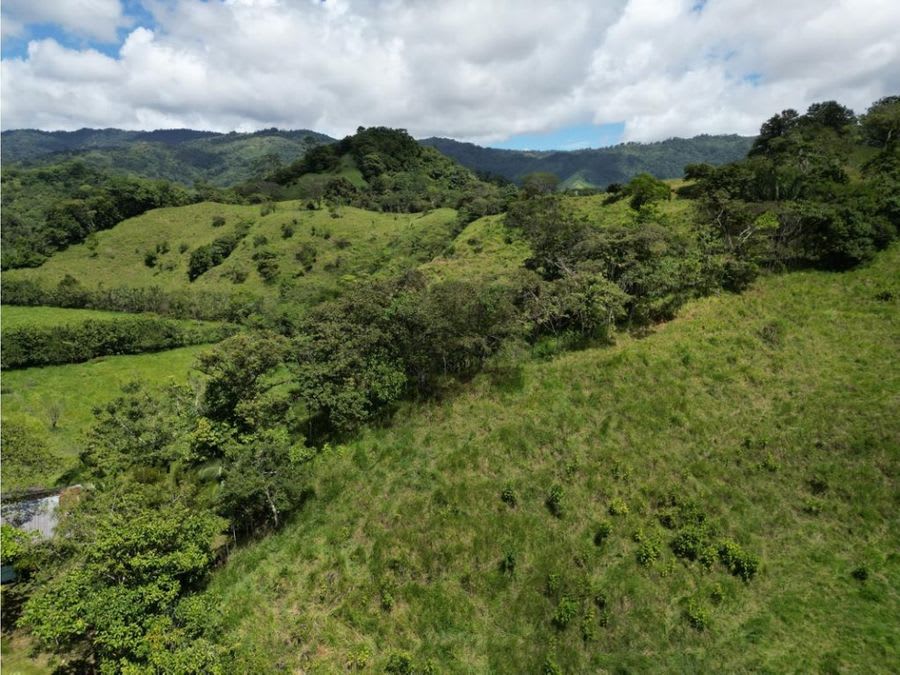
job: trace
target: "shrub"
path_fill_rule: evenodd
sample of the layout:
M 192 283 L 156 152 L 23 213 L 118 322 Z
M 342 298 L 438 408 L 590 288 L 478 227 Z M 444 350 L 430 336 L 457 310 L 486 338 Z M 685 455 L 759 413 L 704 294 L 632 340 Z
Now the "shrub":
M 695 561 L 699 556 L 706 542 L 706 534 L 704 530 L 695 526 L 690 526 L 679 531 L 671 543 L 671 549 L 677 557 Z
M 582 638 L 585 642 L 593 641 L 596 637 L 597 617 L 594 608 L 589 607 L 582 618 L 580 625 L 580 630 Z
M 198 247 L 191 254 L 188 266 L 188 280 L 193 281 L 210 269 L 222 263 L 234 250 L 246 234 L 249 228 L 249 224 L 241 224 L 231 233 L 215 239 L 212 243 Z
M 623 498 L 615 497 L 610 501 L 609 508 L 609 513 L 614 516 L 627 515 L 629 511 L 628 507 Z
M 185 242 L 181 242 L 179 245 L 178 249 L 179 253 L 183 254 L 189 250 L 189 245 Z
M 295 253 L 295 258 L 301 265 L 306 272 L 311 271 L 317 259 L 317 249 L 311 244 L 305 241 Z
M 858 566 L 851 572 L 851 576 L 855 579 L 859 581 L 866 581 L 869 577 L 869 572 L 866 566 Z
M 542 675 L 563 675 L 563 672 L 561 668 L 552 658 L 548 656 L 545 660 L 542 666 Z
M 385 667 L 385 672 L 395 675 L 411 675 L 413 672 L 413 664 L 412 659 L 408 654 L 395 652 L 391 654 Z
M 552 618 L 553 625 L 559 630 L 564 630 L 576 616 L 578 611 L 578 606 L 576 602 L 568 596 L 563 596 L 559 602 Z
M 270 283 L 276 279 L 279 271 L 278 256 L 273 252 L 267 249 L 261 249 L 254 254 L 253 258 L 256 262 L 257 270 L 261 277 L 266 283 Z
M 502 573 L 512 575 L 515 573 L 516 565 L 516 554 L 512 551 L 507 551 L 499 563 L 499 568 Z
M 281 231 L 281 235 L 283 239 L 288 239 L 294 236 L 295 231 L 293 225 L 289 223 L 283 223 L 280 227 Z
M 508 486 L 502 490 L 501 495 L 501 501 L 508 505 L 509 507 L 514 508 L 518 505 L 518 499 L 516 494 L 513 488 Z
M 603 522 L 598 525 L 594 535 L 594 539 L 593 540 L 595 545 L 599 546 L 603 545 L 610 535 L 612 531 L 611 525 L 607 522 Z
M 689 604 L 685 612 L 685 617 L 690 625 L 696 630 L 701 632 L 710 626 L 710 616 L 708 611 L 700 605 L 692 600 Z
M 562 487 L 558 485 L 554 485 L 550 490 L 545 501 L 547 507 L 551 514 L 558 518 L 562 518 L 564 510 L 562 502 L 563 498 L 563 491 Z
M 740 577 L 743 581 L 749 581 L 756 574 L 759 564 L 758 558 L 742 549 L 738 544 L 730 540 L 726 540 L 720 544 L 718 552 L 721 561 L 732 575 Z
M 253 246 L 255 249 L 268 244 L 268 238 L 264 235 L 258 234 L 253 237 Z
M 649 566 L 659 558 L 660 554 L 660 547 L 659 543 L 656 539 L 652 538 L 645 538 L 640 544 L 637 551 L 636 556 L 638 563 L 643 566 Z
M 212 227 L 216 228 L 221 227 L 225 225 L 226 221 L 225 217 L 221 215 L 213 216 L 212 223 Z
M 144 256 L 144 263 L 146 267 L 152 268 L 156 266 L 158 259 L 158 255 L 156 251 L 147 251 Z

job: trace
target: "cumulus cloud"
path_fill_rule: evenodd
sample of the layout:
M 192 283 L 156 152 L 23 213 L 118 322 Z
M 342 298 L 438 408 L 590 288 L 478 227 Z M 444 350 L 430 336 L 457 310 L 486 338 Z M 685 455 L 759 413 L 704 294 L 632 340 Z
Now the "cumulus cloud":
M 132 30 L 113 59 L 91 49 L 69 50 L 52 40 L 32 41 L 25 56 L 2 61 L 3 127 L 77 128 L 84 126 L 147 128 L 182 126 L 223 130 L 270 127 L 311 128 L 338 136 L 374 124 L 404 127 L 416 135 L 441 135 L 484 142 L 576 124 L 625 122 L 626 140 L 648 140 L 707 132 L 755 133 L 763 119 L 785 107 L 805 108 L 812 101 L 834 98 L 860 110 L 879 96 L 900 91 L 900 53 L 895 40 L 900 24 L 900 4 L 886 0 L 795 0 L 789 3 L 752 0 L 710 0 L 701 6 L 690 0 L 620 0 L 615 2 L 510 0 L 435 3 L 416 0 L 302 2 L 285 0 L 147 1 L 155 25 Z M 93 6 L 109 5 L 106 27 L 122 25 L 118 2 L 77 0 Z
M 130 24 L 126 18 L 119 0 L 4 0 L 2 4 L 2 34 L 3 38 L 22 35 L 28 24 L 54 24 L 73 34 L 106 42 L 113 42 L 117 40 L 117 30 Z

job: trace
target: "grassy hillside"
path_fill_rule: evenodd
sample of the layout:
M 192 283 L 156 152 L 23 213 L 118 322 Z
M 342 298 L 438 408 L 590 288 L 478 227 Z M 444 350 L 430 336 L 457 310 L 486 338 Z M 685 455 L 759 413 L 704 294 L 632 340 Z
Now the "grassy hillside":
M 621 337 L 615 347 L 591 349 L 524 365 L 518 376 L 482 377 L 449 403 L 408 407 L 390 428 L 367 431 L 357 440 L 321 455 L 315 466 L 315 495 L 285 530 L 232 555 L 208 591 L 223 611 L 226 637 L 242 654 L 247 671 L 335 672 L 349 667 L 375 671 L 409 662 L 441 672 L 756 671 L 810 670 L 888 672 L 900 657 L 895 625 L 900 615 L 900 534 L 894 526 L 900 450 L 900 381 L 893 363 L 900 340 L 897 278 L 900 250 L 895 245 L 868 267 L 841 274 L 808 271 L 763 279 L 741 296 L 724 295 L 692 302 L 672 321 L 640 340 Z M 710 567 L 675 556 L 670 542 L 693 533 L 717 546 L 730 539 L 760 563 L 748 582 L 731 574 L 714 547 Z
M 171 350 L 157 353 L 100 358 L 84 363 L 16 370 L 4 372 L 2 377 L 3 423 L 11 422 L 29 425 L 39 431 L 41 438 L 60 461 L 56 469 L 45 477 L 49 485 L 60 475 L 73 466 L 81 448 L 83 435 L 93 420 L 92 408 L 105 404 L 117 395 L 123 385 L 136 380 L 147 384 L 152 388 L 165 386 L 171 383 L 187 383 L 194 360 L 199 353 L 209 347 L 202 345 Z
M 685 165 L 693 163 L 723 164 L 743 158 L 753 142 L 752 138 L 733 135 L 721 136 L 702 135 L 688 139 L 675 138 L 655 143 L 628 143 L 606 148 L 565 151 L 524 151 L 487 148 L 443 138 L 428 138 L 420 142 L 435 148 L 474 171 L 496 174 L 516 182 L 531 172 L 548 172 L 556 174 L 561 180 L 564 188 L 604 187 L 612 183 L 624 183 L 643 171 L 660 178 L 676 178 L 681 176 Z
M 5 329 L 18 328 L 24 326 L 53 326 L 77 323 L 90 319 L 115 320 L 127 318 L 132 315 L 119 312 L 51 307 L 29 307 L 5 305 L 0 310 L 0 328 Z
M 39 268 L 12 270 L 3 274 L 7 280 L 33 280 L 53 286 L 69 275 L 86 288 L 125 286 L 136 287 L 157 286 L 165 290 L 207 290 L 296 299 L 304 303 L 333 294 L 340 285 L 361 277 L 398 272 L 424 262 L 443 251 L 451 241 L 457 213 L 451 209 L 438 209 L 425 214 L 384 214 L 348 207 L 309 211 L 301 201 L 275 203 L 273 212 L 267 207 L 204 203 L 176 208 L 158 209 L 128 220 L 107 231 L 97 233 L 95 245 L 76 245 L 56 254 Z M 242 222 L 250 227 L 236 249 L 219 265 L 212 268 L 191 282 L 188 277 L 188 265 L 193 251 L 233 231 Z M 270 253 L 277 271 L 268 281 L 260 275 L 258 260 L 261 252 Z M 147 263 L 147 253 L 156 254 L 151 268 Z
M 281 163 L 289 163 L 301 157 L 310 147 L 334 141 L 330 137 L 308 130 L 283 131 L 271 129 L 250 133 L 219 133 L 179 129 L 148 132 L 135 131 L 83 129 L 75 132 L 49 132 L 34 130 L 9 130 L 2 133 L 2 160 L 4 164 L 17 163 L 41 164 L 77 156 L 90 166 L 152 178 L 168 179 L 190 185 L 197 181 L 206 181 L 218 186 L 227 186 L 267 173 Z

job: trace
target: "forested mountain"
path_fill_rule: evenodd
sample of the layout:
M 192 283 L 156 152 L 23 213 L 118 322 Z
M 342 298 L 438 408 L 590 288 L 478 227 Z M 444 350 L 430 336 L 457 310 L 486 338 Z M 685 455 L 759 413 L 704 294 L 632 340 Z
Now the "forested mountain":
M 335 140 L 325 135 L 307 130 L 286 131 L 270 129 L 249 133 L 220 133 L 182 129 L 147 131 L 127 131 L 116 129 L 83 129 L 71 132 L 21 129 L 4 131 L 2 135 L 2 161 L 5 166 L 11 163 L 40 164 L 53 163 L 76 158 L 95 168 L 131 173 L 145 178 L 164 179 L 191 185 L 200 180 L 219 186 L 226 186 L 265 174 L 300 157 L 311 147 Z
M 427 138 L 419 142 L 435 148 L 474 171 L 498 175 L 517 182 L 531 172 L 551 172 L 561 179 L 563 187 L 577 188 L 590 187 L 603 188 L 612 183 L 623 183 L 640 173 L 645 172 L 660 178 L 680 178 L 684 166 L 691 163 L 723 164 L 743 158 L 753 142 L 753 138 L 734 135 L 701 135 L 690 139 L 676 138 L 654 143 L 628 143 L 606 148 L 565 151 L 524 151 L 489 148 L 445 138 Z

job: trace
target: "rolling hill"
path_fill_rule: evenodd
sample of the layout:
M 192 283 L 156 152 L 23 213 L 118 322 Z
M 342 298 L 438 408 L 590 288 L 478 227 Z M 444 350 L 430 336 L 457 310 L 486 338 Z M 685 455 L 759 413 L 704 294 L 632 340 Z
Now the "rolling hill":
M 326 135 L 307 130 L 284 130 L 270 129 L 249 133 L 221 133 L 183 129 L 147 131 L 127 131 L 116 129 L 83 129 L 71 132 L 21 129 L 2 131 L 2 161 L 4 165 L 17 164 L 29 165 L 55 163 L 76 157 L 95 168 L 128 173 L 148 178 L 172 180 L 188 185 L 201 181 L 224 187 L 268 173 L 279 165 L 289 163 L 302 156 L 310 147 L 335 141 Z
M 525 175 L 535 172 L 548 172 L 557 175 L 562 181 L 563 187 L 574 188 L 596 187 L 603 188 L 612 183 L 625 183 L 638 173 L 646 172 L 659 178 L 680 178 L 686 164 L 696 163 L 722 164 L 744 158 L 754 139 L 735 135 L 701 135 L 688 139 L 675 138 L 655 143 L 628 143 L 606 148 L 565 151 L 523 151 L 489 148 L 445 138 L 427 138 L 419 142 L 435 148 L 474 171 L 498 175 L 517 182 Z

